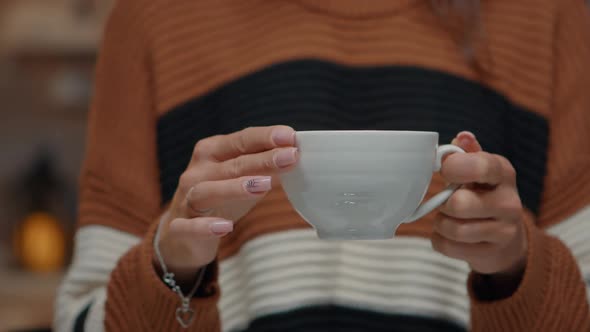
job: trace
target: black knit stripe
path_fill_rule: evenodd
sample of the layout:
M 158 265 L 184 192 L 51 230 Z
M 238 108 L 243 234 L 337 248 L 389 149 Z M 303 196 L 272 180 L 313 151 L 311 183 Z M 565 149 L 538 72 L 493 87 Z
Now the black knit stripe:
M 73 331 L 76 332 L 84 332 L 85 330 L 85 323 L 90 309 L 92 305 L 91 301 L 78 315 L 74 323 Z
M 385 314 L 359 309 L 327 305 L 329 306 L 313 306 L 301 309 L 259 318 L 252 321 L 248 327 L 239 331 L 250 332 L 269 332 L 273 331 L 296 332 L 329 332 L 333 331 L 346 332 L 465 332 L 464 328 L 448 322 L 443 319 L 427 318 L 418 316 Z
M 485 150 L 506 156 L 517 169 L 519 189 L 524 205 L 537 214 L 545 171 L 548 130 L 546 119 L 513 103 L 495 91 L 478 83 L 442 72 L 420 68 L 395 66 L 369 67 L 350 67 L 318 60 L 301 60 L 277 64 L 233 81 L 222 87 L 178 106 L 161 117 L 158 123 L 158 142 L 163 202 L 171 200 L 180 175 L 188 163 L 194 145 L 198 140 L 212 135 L 229 133 L 250 126 L 285 124 L 293 126 L 297 130 L 333 130 L 356 129 L 397 130 L 423 130 L 440 132 L 440 143 L 449 142 L 460 130 L 470 130 L 476 134 Z

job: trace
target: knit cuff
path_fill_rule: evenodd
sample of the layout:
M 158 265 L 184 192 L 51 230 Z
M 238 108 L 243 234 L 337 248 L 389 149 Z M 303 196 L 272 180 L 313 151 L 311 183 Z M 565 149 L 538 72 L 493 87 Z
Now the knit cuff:
M 172 327 L 180 327 L 176 319 L 176 311 L 181 305 L 180 297 L 168 287 L 157 273 L 153 265 L 153 252 L 154 254 L 153 241 L 157 227 L 157 223 L 154 223 L 141 244 L 137 249 L 139 252 L 139 282 L 144 295 L 142 302 L 145 314 L 148 319 L 153 319 L 152 326 L 158 326 L 164 329 L 169 329 Z M 217 302 L 219 298 L 219 288 L 217 283 L 218 269 L 218 265 L 216 261 L 207 266 L 207 272 L 197 292 L 200 296 L 191 298 L 190 306 L 195 312 L 194 317 L 194 321 L 190 327 L 196 330 L 205 326 L 210 327 L 212 323 L 218 321 Z
M 534 226 L 531 220 L 525 217 L 525 224 L 528 241 L 528 251 L 526 267 L 520 284 L 514 293 L 509 297 L 493 301 L 485 301 L 477 298 L 473 287 L 481 276 L 474 272 L 469 275 L 468 286 L 471 304 L 472 331 L 523 331 L 528 330 L 535 325 L 542 310 L 546 299 L 550 282 L 551 266 L 553 257 L 552 250 L 554 243 L 551 239 Z
M 176 315 L 177 309 L 181 307 L 181 298 L 163 283 L 153 264 L 153 244 L 157 223 L 153 223 L 141 243 L 129 250 L 120 260 L 110 276 L 105 307 L 105 330 L 110 331 L 220 331 L 219 314 L 217 308 L 217 303 L 219 296 L 219 290 L 217 284 L 217 262 L 212 263 L 208 268 L 208 272 L 200 287 L 200 293 L 205 295 L 191 299 L 190 307 L 194 312 L 194 318 L 188 329 L 183 329 L 177 320 Z

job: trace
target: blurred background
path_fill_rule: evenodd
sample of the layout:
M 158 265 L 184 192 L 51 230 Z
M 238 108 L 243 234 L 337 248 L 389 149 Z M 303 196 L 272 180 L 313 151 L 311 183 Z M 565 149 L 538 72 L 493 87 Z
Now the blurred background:
M 71 257 L 72 237 L 75 225 L 78 174 L 83 156 L 88 103 L 92 92 L 94 63 L 103 26 L 114 0 L 0 0 L 0 331 L 49 331 L 51 324 L 54 298 L 57 286 Z
M 0 0 L 0 251 L 0 331 L 42 331 L 50 329 L 56 288 L 70 259 L 72 240 L 75 224 L 78 173 L 83 156 L 88 103 L 92 91 L 93 67 L 104 22 L 112 5 L 112 0 Z

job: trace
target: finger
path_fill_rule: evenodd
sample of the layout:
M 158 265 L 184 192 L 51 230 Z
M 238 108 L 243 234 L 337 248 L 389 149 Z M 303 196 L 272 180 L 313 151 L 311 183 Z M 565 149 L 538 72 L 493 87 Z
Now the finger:
M 224 161 L 232 159 L 242 155 L 257 153 L 279 147 L 294 146 L 295 142 L 295 132 L 291 127 L 285 126 L 271 126 L 267 127 L 250 127 L 234 133 L 226 135 L 220 135 L 207 138 L 196 144 L 194 157 L 202 159 L 212 159 L 216 161 Z
M 486 219 L 495 218 L 492 207 L 488 206 L 489 202 L 485 200 L 483 193 L 477 193 L 469 189 L 461 188 L 451 195 L 451 196 L 439 209 L 440 212 L 446 216 L 459 219 Z
M 192 164 L 179 178 L 177 193 L 182 200 L 194 186 L 199 182 L 226 180 L 238 178 L 245 176 L 254 176 L 260 174 L 276 175 L 277 172 L 288 170 L 297 162 L 299 154 L 296 148 L 280 148 L 256 154 L 246 155 L 220 163 L 210 161 L 200 162 L 197 164 Z
M 431 243 L 434 250 L 448 257 L 466 261 L 469 262 L 479 261 L 483 257 L 488 257 L 490 252 L 494 252 L 497 245 L 490 243 L 464 243 L 455 241 L 444 237 L 438 233 L 432 233 Z
M 233 222 L 231 221 L 213 217 L 201 217 L 189 219 L 178 218 L 171 221 L 168 230 L 169 234 L 174 234 L 178 236 L 189 236 L 196 239 L 201 238 L 207 238 L 223 236 L 233 231 Z
M 451 144 L 457 145 L 467 152 L 478 152 L 483 150 L 476 137 L 472 132 L 466 131 L 462 131 L 454 138 Z
M 493 185 L 498 185 L 509 175 L 505 171 L 499 157 L 495 155 L 485 152 L 476 152 L 474 153 L 458 153 L 448 156 L 442 165 L 441 174 L 447 182 L 459 184 L 478 183 Z
M 494 219 L 458 219 L 442 215 L 438 215 L 433 226 L 434 231 L 445 238 L 458 242 L 465 243 L 479 243 L 483 242 L 498 243 L 505 243 L 507 239 L 512 239 L 515 235 L 517 229 L 512 224 Z
M 262 198 L 264 194 L 271 190 L 271 176 L 250 176 L 233 179 L 216 181 L 207 181 L 198 183 L 189 190 L 186 197 L 186 205 L 189 211 L 189 215 L 194 216 L 202 215 L 202 212 L 221 205 L 228 202 L 240 200 L 258 200 Z
M 522 210 L 522 204 L 518 194 L 513 187 L 502 186 L 490 191 L 476 191 L 466 188 L 460 188 L 440 207 L 439 211 L 447 216 L 460 219 L 487 219 L 492 218 L 501 219 L 516 220 L 521 216 Z
M 298 159 L 298 153 L 297 148 L 290 147 L 288 148 L 279 148 L 255 154 L 243 155 L 225 162 L 208 167 L 207 174 L 205 178 L 209 180 L 216 180 L 236 178 L 244 176 L 249 176 L 259 174 L 273 174 L 279 171 L 288 169 L 296 163 Z

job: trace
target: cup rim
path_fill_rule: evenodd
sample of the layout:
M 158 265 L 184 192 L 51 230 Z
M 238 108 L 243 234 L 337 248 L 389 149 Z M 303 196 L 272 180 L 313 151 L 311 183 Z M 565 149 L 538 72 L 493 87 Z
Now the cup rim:
M 438 132 L 430 131 L 421 131 L 399 130 L 304 130 L 302 131 L 296 131 L 296 135 L 302 134 L 305 135 L 312 135 L 316 134 L 327 135 L 339 135 L 344 134 L 348 135 L 353 134 L 368 134 L 389 135 L 393 134 L 407 136 L 438 135 Z

